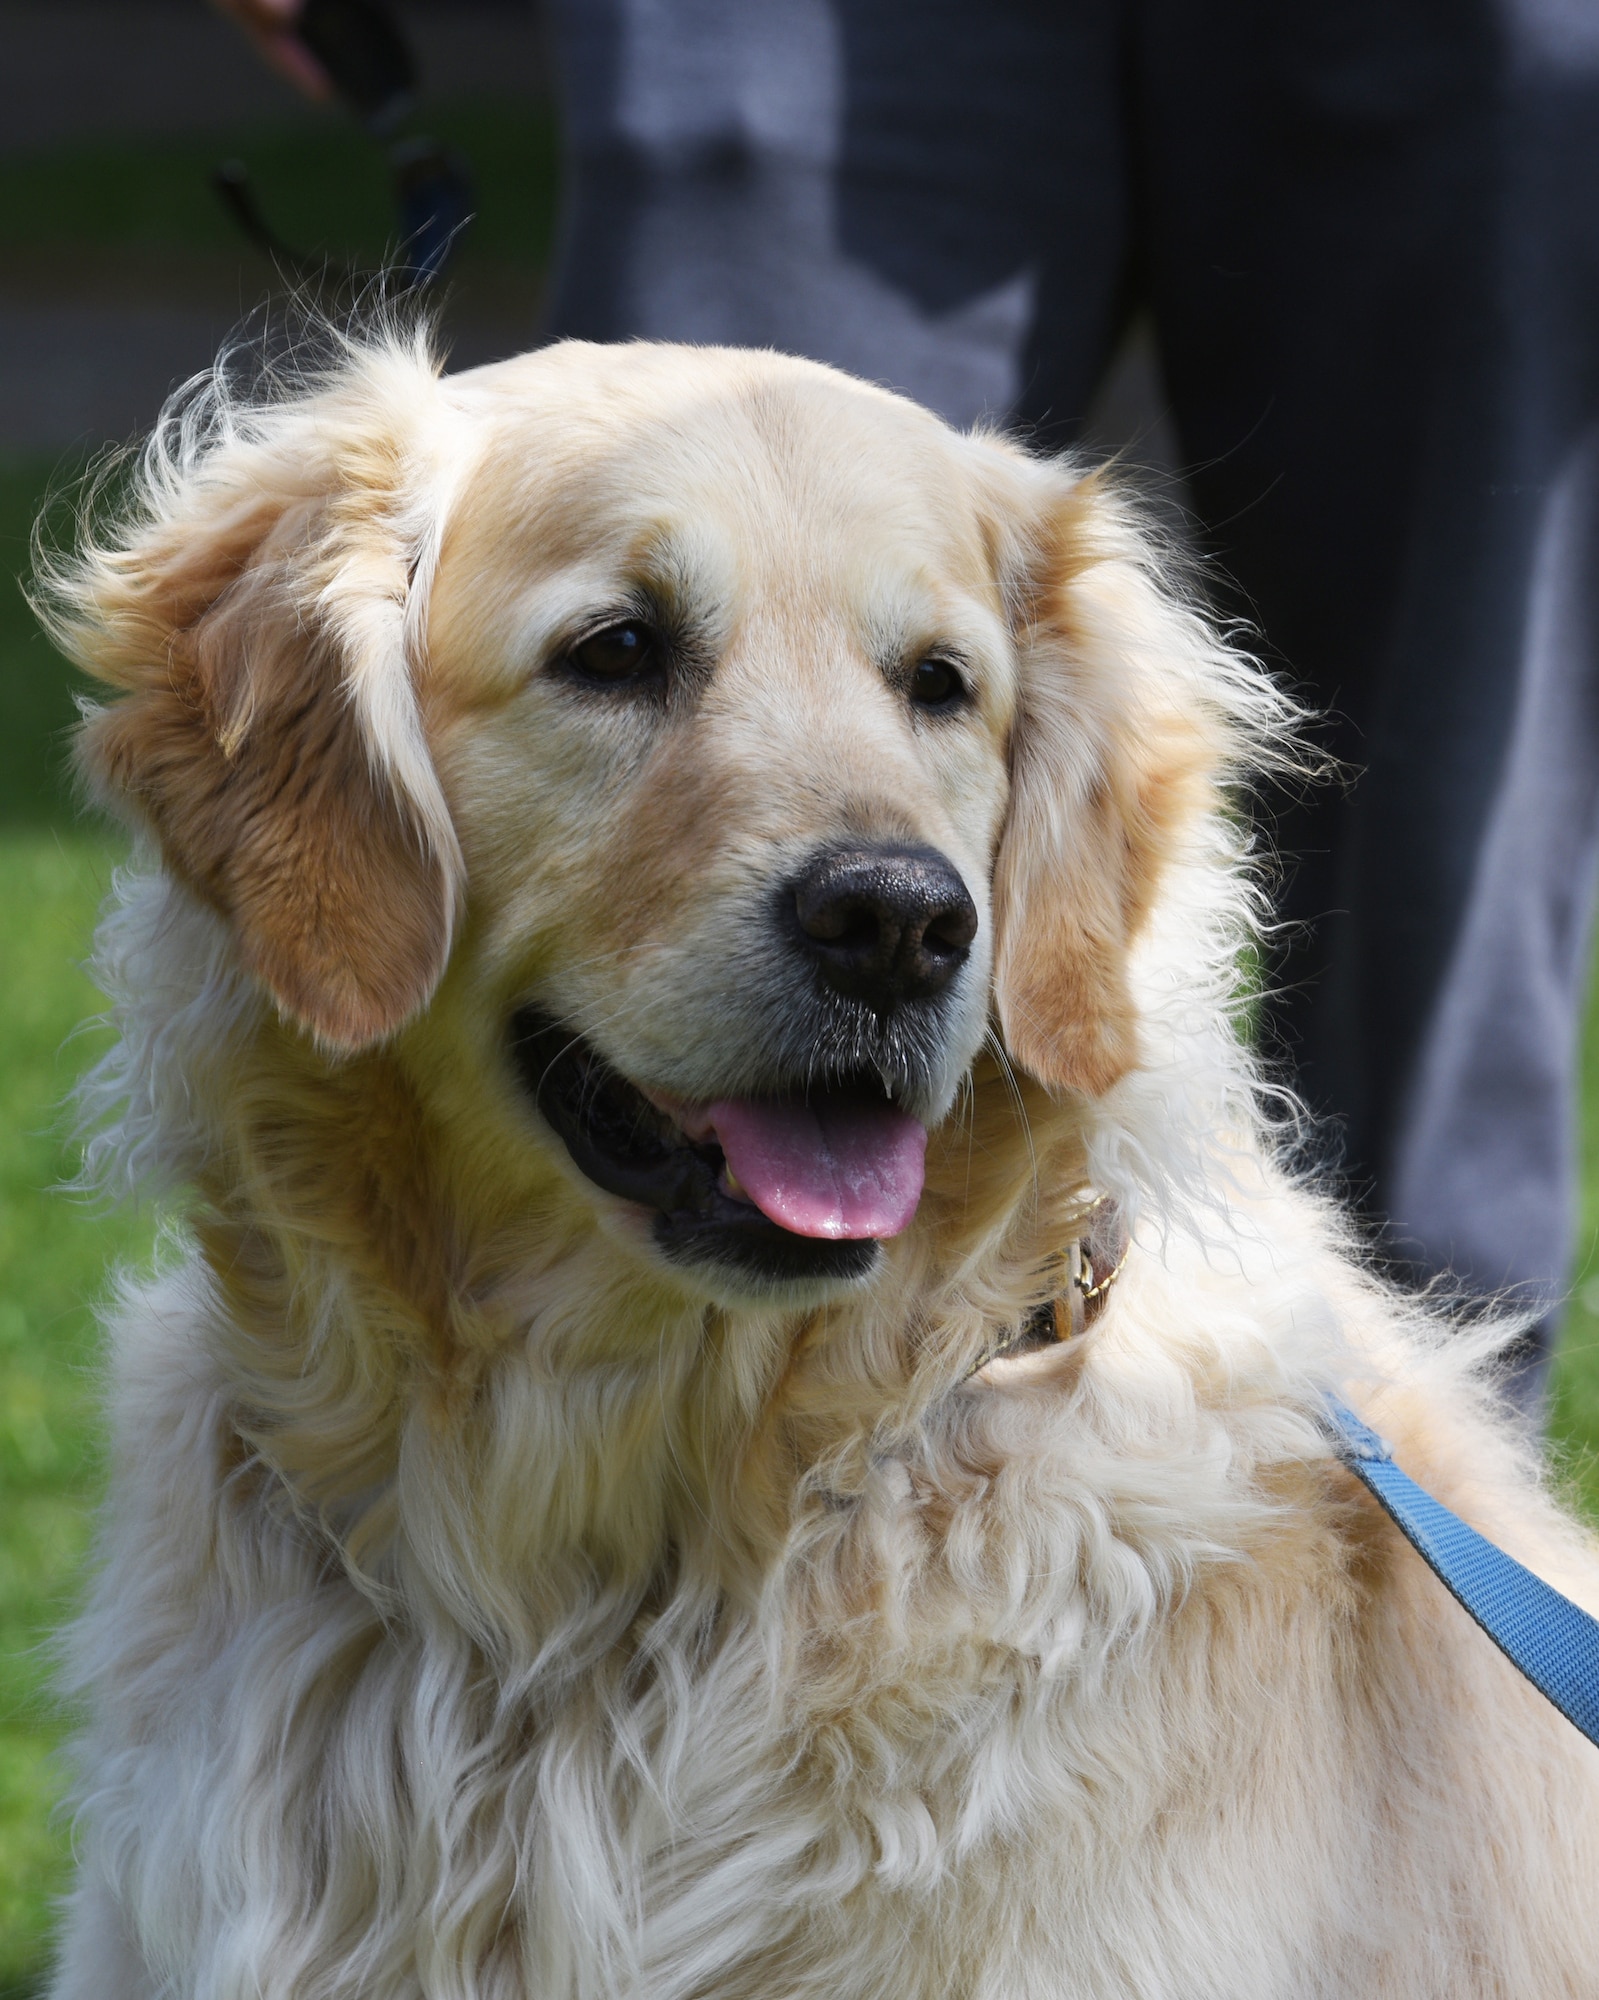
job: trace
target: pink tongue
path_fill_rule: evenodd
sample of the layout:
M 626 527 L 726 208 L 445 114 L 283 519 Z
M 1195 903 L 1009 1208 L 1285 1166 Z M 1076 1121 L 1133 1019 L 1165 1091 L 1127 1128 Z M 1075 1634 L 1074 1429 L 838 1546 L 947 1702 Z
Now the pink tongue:
M 706 1116 L 743 1191 L 768 1218 L 794 1233 L 811 1237 L 857 1239 L 894 1236 L 906 1227 L 914 1215 L 923 1185 L 926 1130 L 918 1120 L 888 1104 L 822 1101 L 811 1105 L 795 1100 L 722 1100 L 706 1107 Z

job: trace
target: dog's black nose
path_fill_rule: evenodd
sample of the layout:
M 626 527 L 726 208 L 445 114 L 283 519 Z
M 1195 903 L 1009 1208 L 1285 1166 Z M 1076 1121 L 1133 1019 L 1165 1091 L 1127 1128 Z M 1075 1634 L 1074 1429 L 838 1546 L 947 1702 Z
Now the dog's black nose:
M 944 989 L 964 962 L 978 926 L 977 910 L 957 870 L 934 849 L 884 847 L 829 850 L 815 858 L 794 883 L 794 906 L 802 944 L 834 989 L 883 1013 L 905 1000 L 930 998 Z

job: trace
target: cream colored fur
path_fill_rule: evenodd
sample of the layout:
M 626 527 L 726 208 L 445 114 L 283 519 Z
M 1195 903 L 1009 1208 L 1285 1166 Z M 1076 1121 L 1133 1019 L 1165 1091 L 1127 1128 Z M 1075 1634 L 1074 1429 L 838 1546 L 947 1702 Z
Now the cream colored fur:
M 120 696 L 88 730 L 86 766 L 144 843 L 105 917 L 98 958 L 121 1038 L 87 1088 L 94 1178 L 176 1195 L 182 1210 L 154 1275 L 125 1279 L 110 1317 L 112 1473 L 93 1597 L 71 1640 L 72 1680 L 90 1715 L 79 1746 L 79 1878 L 66 1919 L 56 2000 L 967 2000 L 1406 2000 L 1599 1994 L 1599 1757 L 1506 1665 L 1332 1460 L 1313 1413 L 1336 1384 L 1439 1495 L 1565 1590 L 1599 1604 L 1599 1565 L 1483 1387 L 1484 1344 L 1427 1320 L 1361 1273 L 1330 1210 L 1279 1172 L 1231 1005 L 1254 892 L 1223 786 L 1269 753 L 1285 719 L 1272 689 L 1182 606 L 1140 526 L 1105 486 L 809 365 L 763 354 L 569 346 L 451 379 L 399 337 L 352 347 L 325 377 L 252 401 L 214 384 L 175 410 L 147 454 L 134 507 L 45 580 L 57 632 Z M 783 1000 L 750 929 L 763 883 L 839 829 L 918 837 L 953 856 L 980 907 L 977 979 L 940 1060 L 927 1191 L 916 1221 L 856 1290 L 762 1300 L 660 1262 L 636 1216 L 583 1181 L 519 1093 L 504 1053 L 510 1008 L 538 994 L 638 1080 L 690 1098 L 753 1085 Z M 706 666 L 698 692 L 655 717 L 571 702 L 549 667 L 578 625 L 644 576 L 692 622 Z M 1124 1203 L 1136 1241 L 1107 1311 L 1081 1343 L 966 1376 L 1051 1284 L 1048 1261 L 1097 1192 Z M 884 662 L 958 641 L 981 698 L 954 724 L 916 721 Z

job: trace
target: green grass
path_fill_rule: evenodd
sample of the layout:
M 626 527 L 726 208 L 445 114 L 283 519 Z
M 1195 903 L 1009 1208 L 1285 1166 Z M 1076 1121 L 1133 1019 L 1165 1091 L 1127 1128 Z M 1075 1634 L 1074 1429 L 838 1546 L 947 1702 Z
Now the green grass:
M 103 1292 L 106 1265 L 145 1250 L 149 1230 L 138 1218 L 104 1214 L 52 1189 L 72 1170 L 60 1106 L 77 1071 L 100 1043 L 94 1034 L 73 1038 L 73 1027 L 93 1012 L 97 999 L 80 966 L 96 908 L 107 884 L 114 848 L 105 835 L 36 825 L 0 833 L 0 960 L 6 975 L 0 982 L 0 1995 L 38 1966 L 50 1897 L 64 1882 L 67 1832 L 51 1818 L 62 1784 L 55 1757 L 62 1726 L 48 1696 L 49 1658 L 43 1647 L 75 1597 L 98 1475 L 92 1301 Z
M 1582 1088 L 1582 1172 L 1579 1231 L 1571 1298 L 1559 1353 L 1553 1373 L 1549 1431 L 1552 1455 L 1572 1486 L 1572 1497 L 1599 1521 L 1599 979 L 1591 984 L 1586 1025 Z
M 52 1898 L 66 1879 L 69 1837 L 54 1812 L 64 1779 L 57 1757 L 64 1722 L 50 1698 L 48 1642 L 76 1598 L 98 1478 L 93 1301 L 103 1293 L 106 1268 L 120 1257 L 144 1255 L 149 1229 L 141 1220 L 96 1210 L 54 1189 L 73 1171 L 63 1106 L 75 1076 L 104 1038 L 78 1026 L 95 1013 L 98 998 L 80 966 L 118 848 L 112 837 L 75 814 L 67 765 L 68 734 L 81 684 L 40 636 L 15 580 L 25 564 L 29 526 L 53 474 L 48 466 L 0 466 L 0 1365 L 0 2000 L 18 2000 L 38 1985 Z

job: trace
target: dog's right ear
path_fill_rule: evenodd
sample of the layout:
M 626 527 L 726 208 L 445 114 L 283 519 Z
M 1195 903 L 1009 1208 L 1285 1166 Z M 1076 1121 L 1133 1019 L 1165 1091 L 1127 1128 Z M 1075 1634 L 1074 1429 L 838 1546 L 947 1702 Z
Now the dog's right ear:
M 1140 1061 L 1139 1018 L 1129 974 L 1133 949 L 1190 834 L 1219 806 L 1219 779 L 1242 738 L 1249 711 L 1265 714 L 1272 699 L 1265 683 L 1247 673 L 1162 580 L 1150 539 L 1104 479 L 1064 464 L 1038 460 L 995 440 L 977 437 L 970 446 L 988 509 L 987 532 L 1017 646 L 1019 681 L 1010 745 L 1011 795 L 995 863 L 995 1007 L 1008 1056 L 1047 1088 L 1099 1096 Z
M 168 417 L 142 462 L 136 511 L 104 540 L 48 567 L 40 592 L 44 615 L 63 650 L 122 697 L 89 715 L 80 734 L 79 763 L 101 801 L 150 827 L 172 872 L 232 925 L 241 960 L 287 1015 L 333 1051 L 351 1052 L 389 1035 L 429 1000 L 448 956 L 462 874 L 459 849 L 426 744 L 417 689 L 423 600 L 440 532 L 428 442 L 440 420 L 435 372 L 424 355 L 392 345 L 354 354 L 337 376 L 303 396 L 240 412 L 225 403 Z

